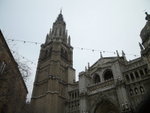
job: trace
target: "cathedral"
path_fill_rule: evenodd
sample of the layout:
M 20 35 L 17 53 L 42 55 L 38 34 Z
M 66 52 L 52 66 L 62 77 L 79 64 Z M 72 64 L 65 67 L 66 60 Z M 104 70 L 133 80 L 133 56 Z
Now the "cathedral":
M 33 89 L 31 102 L 32 108 L 35 113 L 134 113 L 149 94 L 150 82 L 150 15 L 146 13 L 146 24 L 142 30 L 140 34 L 142 41 L 140 45 L 141 51 L 141 57 L 128 61 L 123 50 L 121 57 L 119 54 L 115 57 L 103 57 L 101 54 L 101 58 L 96 61 L 92 66 L 88 66 L 85 70 L 79 73 L 79 81 L 75 82 L 75 70 L 73 67 L 73 48 L 71 45 L 71 39 L 67 32 L 66 28 L 66 24 L 64 20 L 61 11 L 46 37 L 45 43 L 42 44 L 41 47 L 35 79 Z

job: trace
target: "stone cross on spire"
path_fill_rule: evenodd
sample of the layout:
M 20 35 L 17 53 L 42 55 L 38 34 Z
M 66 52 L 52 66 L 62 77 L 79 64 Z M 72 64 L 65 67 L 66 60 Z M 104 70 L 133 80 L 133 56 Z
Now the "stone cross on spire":
M 60 14 L 62 14 L 62 7 L 60 10 Z

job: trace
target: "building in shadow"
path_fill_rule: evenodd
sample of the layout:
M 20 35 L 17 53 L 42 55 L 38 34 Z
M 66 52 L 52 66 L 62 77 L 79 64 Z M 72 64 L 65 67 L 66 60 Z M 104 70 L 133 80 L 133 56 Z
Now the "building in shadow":
M 0 32 L 0 113 L 21 113 L 21 111 L 24 107 L 26 102 L 26 98 L 28 91 L 22 76 L 19 70 L 18 65 L 15 60 L 9 48 L 1 31 Z

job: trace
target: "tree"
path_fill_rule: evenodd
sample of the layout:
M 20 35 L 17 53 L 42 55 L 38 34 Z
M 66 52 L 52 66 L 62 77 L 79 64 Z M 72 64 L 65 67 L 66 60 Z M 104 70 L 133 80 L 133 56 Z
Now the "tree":
M 30 68 L 25 61 L 19 59 L 20 57 L 18 54 L 16 55 L 16 52 L 12 51 L 13 52 L 11 53 L 9 48 L 3 37 L 0 37 L 1 41 L 0 39 L 0 113 L 2 112 L 5 113 L 19 113 L 26 101 L 27 89 L 25 84 L 24 81 L 26 81 L 30 74 L 31 73 Z M 15 54 L 12 55 L 12 53 L 15 53 Z
M 28 62 L 22 61 L 24 60 L 21 61 L 19 57 L 17 58 L 16 56 L 15 59 L 18 65 L 18 67 L 25 82 L 27 82 L 28 79 L 31 74 L 31 69 L 27 63 Z

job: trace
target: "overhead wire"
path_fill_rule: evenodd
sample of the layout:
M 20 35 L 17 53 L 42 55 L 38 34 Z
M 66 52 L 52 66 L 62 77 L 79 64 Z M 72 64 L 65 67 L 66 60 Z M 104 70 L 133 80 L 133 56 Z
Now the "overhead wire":
M 116 54 L 116 52 L 112 51 L 101 50 L 95 49 L 86 48 L 80 47 L 75 47 L 73 48 L 78 49 L 86 51 L 90 51 L 95 52 L 95 51 L 99 52 L 106 53 Z M 22 40 L 14 39 L 6 39 L 9 41 L 21 42 L 25 44 L 28 43 L 38 45 L 39 44 L 43 44 L 41 42 L 31 41 Z M 127 54 L 125 55 L 130 55 L 136 57 L 140 56 L 139 55 L 131 54 Z

